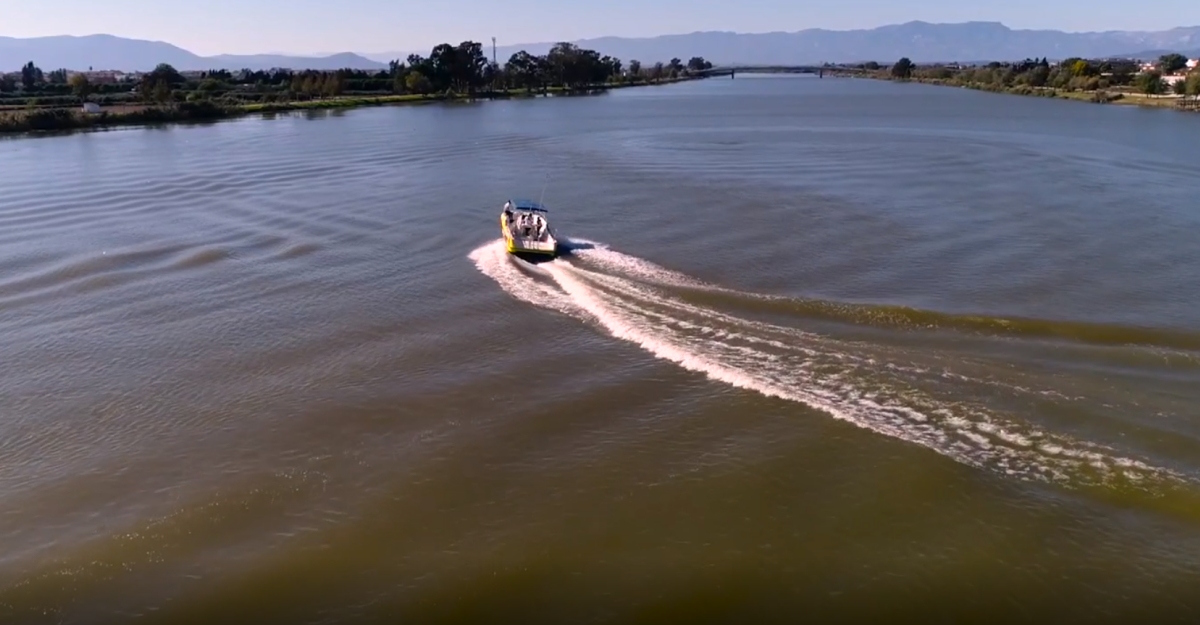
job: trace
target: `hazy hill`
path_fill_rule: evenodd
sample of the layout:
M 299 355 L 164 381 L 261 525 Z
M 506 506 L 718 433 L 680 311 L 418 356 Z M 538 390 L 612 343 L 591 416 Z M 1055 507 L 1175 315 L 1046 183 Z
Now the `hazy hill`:
M 870 29 L 838 31 L 821 29 L 767 33 L 700 32 L 644 38 L 604 37 L 574 42 L 626 61 L 636 59 L 648 63 L 701 56 L 717 64 L 788 64 L 873 61 L 888 63 L 906 55 L 916 62 L 1012 60 L 1043 56 L 1047 58 L 1129 56 L 1152 59 L 1167 51 L 1190 52 L 1193 59 L 1200 48 L 1200 25 L 1155 32 L 1119 31 L 1076 33 L 1048 30 L 1014 30 L 994 21 L 938 24 L 916 21 Z M 411 51 L 426 55 L 430 50 L 413 50 L 361 55 L 346 52 L 318 58 L 275 54 L 200 56 L 166 42 L 129 39 L 106 35 L 61 36 L 20 39 L 0 36 L 0 71 L 14 71 L 30 60 L 46 71 L 58 68 L 83 69 L 149 70 L 162 61 L 182 70 L 227 69 L 287 67 L 294 69 L 384 69 L 388 59 L 406 58 Z M 502 63 L 520 49 L 539 55 L 550 49 L 551 42 L 502 46 L 496 51 Z M 490 57 L 490 40 L 484 44 Z
M 716 64 L 789 64 L 869 61 L 890 62 L 905 56 L 917 62 L 998 60 L 1003 61 L 1045 56 L 1049 58 L 1125 56 L 1147 51 L 1170 50 L 1183 52 L 1200 48 L 1200 25 L 1157 32 L 1120 31 L 1073 33 L 1051 30 L 1015 30 L 995 22 L 975 22 L 940 24 L 914 21 L 870 29 L 838 31 L 819 29 L 785 32 L 746 34 L 714 31 L 641 38 L 606 37 L 575 41 L 579 45 L 626 60 L 635 59 L 650 63 L 678 57 L 685 61 L 692 56 L 702 56 Z M 522 49 L 535 54 L 546 53 L 552 42 L 499 46 L 497 52 L 501 64 L 513 53 Z M 407 57 L 408 51 L 367 55 L 378 60 Z M 487 52 L 491 55 L 490 42 L 486 42 Z
M 220 55 L 209 57 L 199 57 L 208 63 L 219 62 L 220 68 L 233 69 L 268 69 L 277 67 L 300 69 L 332 70 L 345 68 L 371 70 L 386 69 L 388 64 L 375 61 L 354 53 L 343 52 L 321 57 L 302 57 L 274 54 L 244 55 Z
M 344 68 L 365 69 L 382 69 L 387 65 L 355 54 L 343 53 L 325 57 L 303 57 L 276 55 L 224 55 L 204 57 L 165 42 L 130 39 L 101 34 L 86 36 L 58 36 L 31 38 L 0 37 L 0 71 L 16 71 L 30 60 L 45 71 L 61 68 L 85 70 L 91 67 L 97 70 L 145 71 L 153 69 L 159 63 L 169 63 L 179 70 L 238 69 L 269 69 L 273 67 L 327 70 Z

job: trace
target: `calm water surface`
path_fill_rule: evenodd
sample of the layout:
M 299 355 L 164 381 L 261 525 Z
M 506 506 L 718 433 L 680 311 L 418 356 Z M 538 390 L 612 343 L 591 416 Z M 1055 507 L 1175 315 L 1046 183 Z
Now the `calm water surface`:
M 0 141 L 0 623 L 374 622 L 656 622 L 882 618 L 1195 623 L 1200 617 L 1200 116 L 887 83 L 747 76 L 577 98 L 390 108 Z M 508 197 L 543 198 L 572 252 L 537 266 L 506 257 L 498 240 L 498 209 Z

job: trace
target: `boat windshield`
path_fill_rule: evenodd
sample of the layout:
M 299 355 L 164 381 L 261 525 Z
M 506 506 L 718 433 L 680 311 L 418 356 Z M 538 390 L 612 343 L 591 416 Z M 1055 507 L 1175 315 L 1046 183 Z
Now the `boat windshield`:
M 509 204 L 514 211 L 527 212 L 536 212 L 544 214 L 548 212 L 546 208 L 539 203 L 529 200 L 510 200 Z

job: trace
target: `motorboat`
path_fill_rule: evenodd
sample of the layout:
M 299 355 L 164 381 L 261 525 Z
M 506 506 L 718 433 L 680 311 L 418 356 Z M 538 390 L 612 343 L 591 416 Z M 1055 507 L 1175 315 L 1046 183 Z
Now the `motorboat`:
M 549 226 L 547 209 L 538 202 L 520 199 L 506 201 L 501 216 L 501 228 L 507 251 L 513 254 L 532 254 L 553 256 L 557 255 L 557 241 L 553 229 Z

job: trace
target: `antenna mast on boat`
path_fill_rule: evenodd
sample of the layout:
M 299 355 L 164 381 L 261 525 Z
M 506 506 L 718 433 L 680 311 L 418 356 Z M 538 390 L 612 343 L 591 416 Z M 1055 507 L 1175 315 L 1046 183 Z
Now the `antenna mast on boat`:
M 549 180 L 549 171 L 546 174 L 546 180 L 545 178 L 543 189 L 539 198 L 539 205 L 543 205 L 544 197 Z

